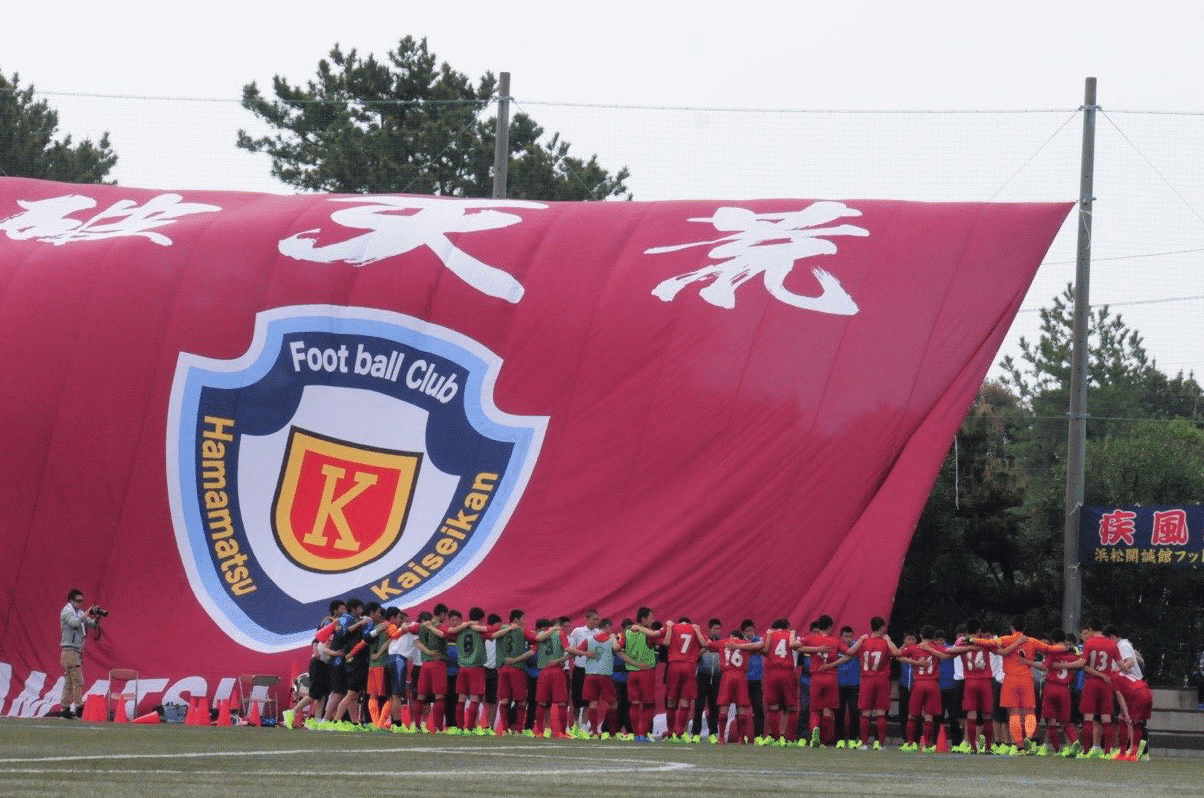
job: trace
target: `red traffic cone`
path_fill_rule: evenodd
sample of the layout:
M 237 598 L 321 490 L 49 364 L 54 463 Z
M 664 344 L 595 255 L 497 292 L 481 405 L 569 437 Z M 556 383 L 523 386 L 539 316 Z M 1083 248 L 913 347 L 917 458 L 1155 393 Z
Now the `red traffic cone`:
M 936 752 L 942 754 L 949 753 L 951 749 L 947 736 L 945 724 L 940 724 L 935 748 Z
M 261 725 L 260 712 L 258 702 L 254 700 L 250 700 L 250 708 L 247 720 L 247 724 L 253 726 L 257 726 Z
M 157 724 L 161 722 L 161 718 L 157 712 L 152 711 L 136 718 L 132 722 L 135 724 Z
M 113 723 L 128 723 L 129 719 L 126 707 L 126 702 L 124 698 L 117 701 Z
M 219 707 L 216 726 L 232 726 L 233 723 L 230 712 L 230 703 L 229 699 L 222 699 L 219 703 Z
M 85 699 L 81 720 L 88 722 L 94 722 L 99 723 L 108 721 L 107 712 L 105 705 L 105 697 L 100 694 L 90 694 Z

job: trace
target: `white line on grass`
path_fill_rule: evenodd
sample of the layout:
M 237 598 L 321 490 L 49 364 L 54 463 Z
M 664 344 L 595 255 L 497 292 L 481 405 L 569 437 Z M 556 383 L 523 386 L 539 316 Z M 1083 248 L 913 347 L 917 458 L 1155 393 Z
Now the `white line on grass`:
M 504 768 L 493 770 L 475 768 L 461 772 L 477 776 L 536 776 L 590 774 L 608 774 L 624 772 L 655 773 L 689 769 L 693 766 L 686 763 L 666 763 L 633 767 L 629 765 L 608 767 L 594 765 L 560 769 L 539 768 L 527 770 Z M 186 775 L 231 776 L 230 770 L 166 769 L 105 769 L 89 768 L 86 774 L 129 775 Z M 0 775 L 64 774 L 74 772 L 68 768 L 0 768 Z M 253 770 L 239 769 L 237 776 L 242 777 L 273 777 L 298 775 L 296 770 Z M 401 772 L 408 777 L 456 777 L 457 770 L 444 768 L 428 771 L 405 770 Z M 364 776 L 364 770 L 338 771 L 322 769 L 321 776 Z
M 0 764 L 90 760 L 200 758 L 227 756 L 275 756 L 293 754 L 314 754 L 329 753 L 332 749 L 322 748 L 318 749 L 244 750 L 156 753 L 108 754 L 10 758 L 0 758 Z M 382 752 L 447 753 L 479 750 L 478 749 L 453 747 L 416 747 L 371 749 L 362 753 Z M 515 745 L 514 749 L 523 748 Z
M 375 749 L 360 753 L 468 753 L 559 761 L 580 761 L 586 764 L 564 769 L 539 768 L 531 770 L 501 769 L 494 771 L 473 768 L 467 772 L 484 775 L 571 775 L 575 773 L 653 772 L 668 772 L 694 768 L 694 764 L 679 762 L 658 762 L 626 757 L 610 758 L 604 763 L 599 763 L 597 755 L 551 756 L 547 753 L 531 752 L 524 746 L 491 746 L 478 747 L 412 747 Z M 57 763 L 77 763 L 85 761 L 117 761 L 238 757 L 259 757 L 320 754 L 330 753 L 330 749 L 284 749 L 280 750 L 256 750 L 79 755 L 0 758 L 0 765 L 29 765 Z M 227 771 L 210 771 L 155 769 L 89 769 L 88 773 L 125 774 L 143 773 L 148 774 L 207 773 L 221 776 Z M 0 774 L 29 774 L 70 772 L 67 768 L 0 767 Z M 429 772 L 406 770 L 407 774 L 418 776 L 454 776 L 456 771 L 446 768 Z M 295 771 L 240 770 L 243 775 L 295 775 Z M 362 770 L 341 772 L 322 770 L 323 774 L 352 776 L 362 774 Z

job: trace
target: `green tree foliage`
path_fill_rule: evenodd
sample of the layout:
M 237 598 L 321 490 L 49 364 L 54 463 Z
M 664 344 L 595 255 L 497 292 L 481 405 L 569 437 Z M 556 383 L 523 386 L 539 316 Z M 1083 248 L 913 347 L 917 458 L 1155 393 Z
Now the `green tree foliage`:
M 481 117 L 497 93 L 496 79 L 489 72 L 477 82 L 438 60 L 425 41 L 406 36 L 383 62 L 373 56 L 361 57 L 354 49 L 344 52 L 337 44 L 318 65 L 316 78 L 301 88 L 279 76 L 273 77 L 273 100 L 265 97 L 254 82 L 245 86 L 242 104 L 275 131 L 259 138 L 240 130 L 238 147 L 272 156 L 272 175 L 301 190 L 349 193 L 415 193 L 483 198 L 492 195 L 495 120 Z M 549 135 L 525 113 L 513 114 L 509 127 L 508 197 L 562 201 L 629 196 L 624 183 L 629 175 L 625 167 L 612 175 L 598 164 L 596 155 L 585 160 L 569 155 L 570 145 L 554 133 Z
M 1018 397 L 997 381 L 985 382 L 958 432 L 919 521 L 904 564 L 891 625 L 898 631 L 932 622 L 952 632 L 957 623 L 974 614 L 1001 628 L 1008 616 L 1044 604 L 1047 576 L 1043 568 L 1036 579 L 1032 566 L 1043 554 L 1044 542 L 1029 535 L 1024 514 L 1026 479 L 1018 456 L 1019 438 L 1028 426 L 1028 415 Z
M 8 79 L 0 72 L 0 176 L 25 177 L 80 183 L 105 183 L 108 175 L 117 160 L 117 155 L 111 150 L 107 132 L 94 144 L 88 139 L 73 144 L 71 135 L 55 140 L 58 127 L 58 114 L 43 100 L 35 100 L 33 86 L 21 87 L 18 74 Z
M 1065 471 L 1073 296 L 1069 287 L 1041 312 L 1041 335 L 1036 342 L 1022 341 L 1019 359 L 1004 358 L 1005 378 L 985 384 L 962 425 L 919 522 L 900 583 L 892 623 L 896 631 L 930 621 L 951 628 L 970 615 L 982 616 L 1000 631 L 1011 614 L 1024 613 L 1035 632 L 1061 625 Z M 1204 438 L 1200 416 L 1202 389 L 1191 374 L 1168 377 L 1148 357 L 1140 335 L 1104 306 L 1092 311 L 1089 326 L 1088 432 L 1085 504 L 1099 505 L 1204 503 Z M 1147 675 L 1163 683 L 1181 680 L 1194 650 L 1204 642 L 1204 593 L 1204 569 L 1098 567 L 1088 564 L 1083 571 L 1084 617 L 1097 616 L 1120 627 L 1147 656 Z

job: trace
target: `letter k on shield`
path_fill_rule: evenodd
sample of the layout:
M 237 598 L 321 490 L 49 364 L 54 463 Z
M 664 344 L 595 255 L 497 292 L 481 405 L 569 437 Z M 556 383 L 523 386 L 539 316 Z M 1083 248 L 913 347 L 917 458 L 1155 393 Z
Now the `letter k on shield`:
M 349 571 L 381 557 L 399 540 L 415 491 L 423 454 L 376 449 L 326 437 L 292 426 L 273 507 L 273 529 L 281 549 L 299 566 L 314 571 L 332 573 Z

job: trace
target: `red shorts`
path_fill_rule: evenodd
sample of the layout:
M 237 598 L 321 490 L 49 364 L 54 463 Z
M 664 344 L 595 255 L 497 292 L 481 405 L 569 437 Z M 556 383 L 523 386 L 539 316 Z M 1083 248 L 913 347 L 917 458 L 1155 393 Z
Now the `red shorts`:
M 367 694 L 373 697 L 384 697 L 389 695 L 386 683 L 386 675 L 384 666 L 370 666 L 368 672 L 366 688 Z
M 1041 717 L 1063 724 L 1068 724 L 1071 717 L 1071 697 L 1068 685 L 1045 682 L 1043 691 L 1041 711 Z
M 830 678 L 812 676 L 810 691 L 810 707 L 812 711 L 828 709 L 834 710 L 839 707 L 839 689 L 835 671 Z
M 537 680 L 536 691 L 536 704 L 566 704 L 568 700 L 567 680 L 565 670 L 561 667 L 555 666 L 542 669 Z
M 586 674 L 582 692 L 583 699 L 589 702 L 598 702 L 615 703 L 616 694 L 613 680 L 610 675 Z
M 762 684 L 763 695 L 766 706 L 774 706 L 787 709 L 797 709 L 798 705 L 799 691 L 797 679 L 793 668 L 787 668 L 774 667 L 764 669 Z
M 458 696 L 483 696 L 485 689 L 485 668 L 481 666 L 461 667 L 457 676 L 456 685 Z
M 628 698 L 632 703 L 655 704 L 656 694 L 655 668 L 644 670 L 628 670 Z
M 912 717 L 922 716 L 936 716 L 942 714 L 942 705 L 938 682 L 934 680 L 918 680 L 914 682 L 910 696 L 908 715 Z
M 1151 715 L 1152 705 L 1152 691 L 1145 689 L 1131 699 L 1125 699 L 1131 722 L 1141 722 L 1148 721 Z
M 419 671 L 419 675 L 417 691 L 417 696 L 444 696 L 447 692 L 447 662 L 442 660 L 432 660 L 423 663 Z
M 965 712 L 977 713 L 982 720 L 992 720 L 994 709 L 994 698 L 992 682 L 990 679 L 975 679 L 964 680 L 962 708 Z
M 525 703 L 527 695 L 527 675 L 524 669 L 506 666 L 497 668 L 498 680 L 497 696 L 499 703 L 505 701 L 519 701 Z
M 858 710 L 862 712 L 878 711 L 889 712 L 891 700 L 891 685 L 888 673 L 878 677 L 862 677 L 858 695 Z
M 751 707 L 751 702 L 749 698 L 747 677 L 742 673 L 735 673 L 728 671 L 722 673 L 719 687 L 717 704 L 721 711 L 731 704 L 746 708 Z
M 681 700 L 692 701 L 697 697 L 696 663 L 670 662 L 667 667 L 666 680 L 666 697 L 668 701 L 677 701 Z
M 1085 679 L 1080 698 L 1079 705 L 1080 713 L 1085 716 L 1111 716 L 1113 705 L 1113 692 L 1110 682 L 1093 676 L 1088 675 Z

